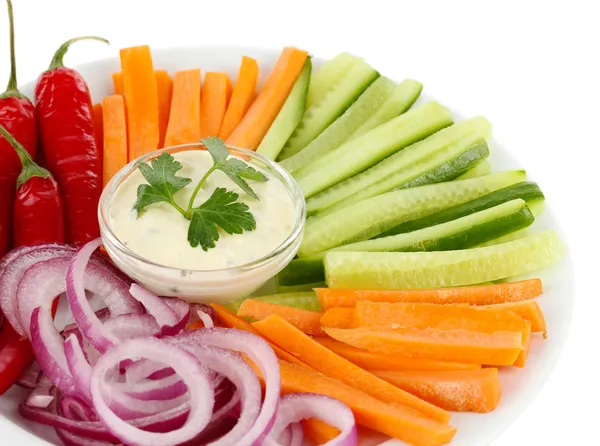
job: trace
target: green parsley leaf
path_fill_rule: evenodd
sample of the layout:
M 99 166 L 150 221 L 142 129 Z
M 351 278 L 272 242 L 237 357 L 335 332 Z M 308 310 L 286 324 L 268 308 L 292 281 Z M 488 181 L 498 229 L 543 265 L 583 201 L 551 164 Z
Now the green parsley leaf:
M 221 139 L 214 137 L 200 139 L 210 153 L 214 163 L 214 168 L 223 172 L 243 190 L 254 199 L 259 200 L 257 195 L 244 179 L 245 178 L 256 181 L 265 182 L 267 179 L 264 174 L 258 171 L 237 158 L 227 159 L 230 154 L 229 151 Z
M 197 247 L 199 244 L 205 252 L 209 249 L 215 247 L 215 241 L 219 241 L 219 236 L 218 227 L 229 234 L 240 234 L 244 231 L 253 231 L 256 227 L 256 222 L 248 207 L 245 203 L 237 202 L 239 195 L 233 191 L 229 191 L 223 188 L 216 188 L 210 198 L 201 205 L 193 209 L 190 224 L 188 231 L 188 241 L 192 247 Z
M 158 157 L 152 160 L 150 164 L 144 163 L 138 163 L 138 168 L 148 183 L 140 185 L 137 190 L 137 199 L 134 207 L 138 212 L 138 218 L 141 216 L 146 207 L 154 203 L 162 202 L 166 202 L 170 203 L 177 208 L 179 208 L 173 197 L 175 193 L 182 189 L 190 183 L 192 179 L 178 176 L 176 174 L 182 167 L 181 163 L 175 160 L 173 156 L 167 153 L 163 153 Z

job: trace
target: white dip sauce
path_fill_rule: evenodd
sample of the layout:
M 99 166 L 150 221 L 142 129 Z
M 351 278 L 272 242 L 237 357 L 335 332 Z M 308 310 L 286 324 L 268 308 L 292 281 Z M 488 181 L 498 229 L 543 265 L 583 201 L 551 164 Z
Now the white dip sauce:
M 200 246 L 192 248 L 187 239 L 189 223 L 170 203 L 158 203 L 148 206 L 145 213 L 139 218 L 133 207 L 137 198 L 137 189 L 140 184 L 148 184 L 137 169 L 118 187 L 110 206 L 110 227 L 119 240 L 139 256 L 158 264 L 188 270 L 215 270 L 243 265 L 267 255 L 283 243 L 293 230 L 295 222 L 293 201 L 284 184 L 277 178 L 263 171 L 269 180 L 265 182 L 247 181 L 261 200 L 255 200 L 244 192 L 220 170 L 212 173 L 202 187 L 195 200 L 195 206 L 199 206 L 210 197 L 218 186 L 239 193 L 239 200 L 247 204 L 256 221 L 256 230 L 230 235 L 219 229 L 220 236 L 214 247 L 204 251 Z M 172 156 L 184 166 L 176 175 L 193 179 L 190 184 L 175 194 L 175 200 L 182 208 L 187 209 L 187 205 L 194 189 L 202 177 L 213 164 L 210 154 L 204 150 L 190 150 L 177 153 Z

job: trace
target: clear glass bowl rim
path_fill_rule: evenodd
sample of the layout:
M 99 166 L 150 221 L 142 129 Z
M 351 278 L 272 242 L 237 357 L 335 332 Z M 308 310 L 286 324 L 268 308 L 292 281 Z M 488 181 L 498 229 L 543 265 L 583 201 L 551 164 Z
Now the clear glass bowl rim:
M 276 249 L 257 259 L 247 263 L 227 268 L 203 270 L 186 269 L 160 264 L 139 255 L 122 243 L 111 229 L 108 215 L 112 198 L 121 182 L 135 170 L 138 163 L 148 161 L 166 152 L 170 153 L 196 149 L 205 146 L 200 142 L 167 147 L 145 154 L 130 162 L 115 174 L 104 188 L 100 198 L 98 209 L 98 217 L 102 237 L 107 239 L 112 246 L 125 255 L 149 266 L 175 271 L 187 271 L 191 273 L 216 273 L 236 271 L 249 271 L 263 266 L 287 251 L 298 239 L 303 233 L 306 217 L 306 203 L 302 191 L 293 177 L 277 163 L 254 151 L 227 145 L 232 155 L 236 156 L 236 151 L 240 155 L 249 157 L 251 161 L 256 160 L 267 165 L 277 173 L 290 194 L 293 201 L 296 219 L 292 232 Z

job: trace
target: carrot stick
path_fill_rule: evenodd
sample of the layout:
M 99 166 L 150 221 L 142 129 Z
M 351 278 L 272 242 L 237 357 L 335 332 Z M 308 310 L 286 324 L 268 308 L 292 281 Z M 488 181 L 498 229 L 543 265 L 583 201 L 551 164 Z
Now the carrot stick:
M 157 149 L 159 140 L 158 96 L 157 86 L 150 49 L 147 45 L 122 49 L 120 53 L 123 81 L 123 86 L 125 101 L 127 105 L 128 143 L 129 157 L 130 161 Z
M 322 326 L 333 328 L 353 328 L 354 309 L 350 308 L 340 307 L 336 307 L 328 309 L 321 318 L 320 322 Z
M 370 371 L 375 370 L 457 370 L 477 369 L 482 367 L 477 364 L 470 364 L 427 360 L 409 359 L 405 357 L 394 355 L 386 355 L 374 353 L 367 350 L 357 348 L 339 341 L 326 337 L 322 337 L 315 340 L 335 353 L 360 367 Z
M 386 290 L 364 290 L 321 288 L 315 289 L 324 310 L 334 307 L 354 307 L 359 300 L 367 300 L 377 302 L 407 302 L 445 304 L 455 304 L 462 303 L 474 305 L 487 305 L 521 301 L 533 298 L 542 293 L 542 284 L 540 279 L 531 279 L 523 281 L 499 284 L 437 289 Z
M 247 331 L 258 336 L 261 336 L 259 332 L 249 323 L 236 315 L 221 305 L 212 303 L 211 306 L 215 311 L 220 321 L 225 327 L 238 329 Z M 308 367 L 307 365 L 277 345 L 267 340 L 269 344 L 273 349 L 278 358 L 299 366 Z
M 281 384 L 281 394 L 308 392 L 326 395 L 339 400 L 346 404 L 353 412 L 357 423 L 361 425 L 414 445 L 440 445 L 449 443 L 456 432 L 455 428 L 428 418 L 411 408 L 403 406 L 393 406 L 386 404 L 356 388 L 312 370 L 294 365 L 280 360 Z
M 93 106 L 93 118 L 94 132 L 94 136 L 96 143 L 96 147 L 102 148 L 104 143 L 104 139 L 103 132 L 104 134 L 103 123 L 103 106 L 101 101 Z
M 200 141 L 201 73 L 200 68 L 175 72 L 170 113 L 165 139 L 165 147 L 196 142 Z
M 531 322 L 531 332 L 538 333 L 540 332 L 546 334 L 546 322 L 542 311 L 538 303 L 534 301 L 524 301 L 522 302 L 513 302 L 502 304 L 492 305 L 482 308 L 498 309 L 507 310 L 512 312 L 522 318 Z
M 169 119 L 171 105 L 173 86 L 173 81 L 167 70 L 156 70 L 155 74 L 157 85 L 159 116 L 159 148 L 164 147 L 164 143 Z
M 318 312 L 294 308 L 288 306 L 270 303 L 253 299 L 246 299 L 241 305 L 238 311 L 237 316 L 242 317 L 251 318 L 257 320 L 262 320 L 266 318 L 271 314 L 275 314 L 281 317 L 295 327 L 307 334 L 317 336 L 324 336 L 323 330 L 322 332 L 320 320 L 323 313 Z
M 103 183 L 104 187 L 112 177 L 123 167 L 127 164 L 128 155 L 127 136 L 127 126 L 124 99 L 122 95 L 112 95 L 104 98 L 102 103 L 103 107 L 103 130 L 104 134 L 103 153 Z
M 282 107 L 302 69 L 308 56 L 308 52 L 291 47 L 285 47 L 259 95 L 250 107 L 237 127 L 226 141 L 229 145 L 255 150 L 258 146 Z
M 353 329 L 346 329 L 324 328 L 325 332 L 334 339 L 372 352 L 390 355 L 400 355 L 413 359 L 423 359 L 498 366 L 503 365 L 513 365 L 523 348 L 522 341 L 522 333 L 517 331 L 499 331 L 491 334 L 464 330 L 442 330 L 434 328 L 422 329 L 412 328 L 360 327 Z
M 207 72 L 204 81 L 202 92 L 203 97 L 200 120 L 201 124 L 201 136 L 204 137 L 218 136 L 220 132 L 231 94 L 231 82 L 227 73 L 221 72 Z
M 339 380 L 347 384 L 361 389 L 366 393 L 386 403 L 402 406 L 407 406 L 417 410 L 427 416 L 440 422 L 447 423 L 450 417 L 449 413 L 389 384 L 341 357 L 317 342 L 277 315 L 272 315 L 251 325 L 263 336 L 284 349 L 314 369 L 326 375 Z
M 302 421 L 303 428 L 305 436 L 316 445 L 323 445 L 337 437 L 340 433 L 339 429 L 331 426 L 318 419 L 310 418 Z
M 383 371 L 375 372 L 376 375 L 392 384 L 448 411 L 489 413 L 496 408 L 501 398 L 501 391 L 497 368 L 483 368 L 477 370 L 443 371 Z
M 225 114 L 219 135 L 220 139 L 225 140 L 229 137 L 242 119 L 255 97 L 256 93 L 256 86 L 259 72 L 259 68 L 256 60 L 245 56 L 243 56 L 237 80 L 235 84 L 227 110 Z
M 411 327 L 420 329 L 435 328 L 442 330 L 464 330 L 491 334 L 498 331 L 518 331 L 522 333 L 523 351 L 516 363 L 524 365 L 530 345 L 531 323 L 510 311 L 492 306 L 473 307 L 461 304 L 449 305 L 443 305 L 399 302 L 395 303 L 358 301 L 354 313 L 354 322 L 356 326 L 385 327 Z
M 124 90 L 123 77 L 122 72 L 116 72 L 112 74 L 112 75 L 114 90 L 114 94 L 119 95 L 124 95 Z

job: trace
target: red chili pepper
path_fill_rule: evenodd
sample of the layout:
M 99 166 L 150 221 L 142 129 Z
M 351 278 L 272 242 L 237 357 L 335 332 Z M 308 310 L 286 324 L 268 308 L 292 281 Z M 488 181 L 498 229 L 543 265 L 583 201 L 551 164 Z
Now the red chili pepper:
M 21 164 L 21 172 L 17 180 L 17 193 L 15 202 L 14 221 L 14 233 L 15 247 L 64 241 L 63 209 L 57 183 L 48 171 L 38 166 L 20 143 L 0 124 L 0 133 L 19 157 Z M 21 339 L 9 323 L 5 322 L 0 333 L 0 394 L 4 393 L 22 374 L 31 364 L 34 358 L 30 342 L 26 339 Z M 56 310 L 58 300 L 54 300 L 53 315 Z
M 0 124 L 6 127 L 21 143 L 33 158 L 35 157 L 38 137 L 35 113 L 35 109 L 31 101 L 19 92 L 17 88 L 14 40 L 14 31 L 12 5 L 10 0 L 7 0 L 10 30 L 11 71 L 7 91 L 0 96 Z M 0 136 L 0 258 L 4 256 L 11 246 L 12 212 L 17 178 L 21 170 L 21 164 L 15 151 L 5 139 Z
M 95 142 L 91 99 L 87 84 L 77 71 L 64 67 L 63 58 L 71 44 L 81 39 L 94 39 L 109 43 L 99 37 L 82 37 L 67 41 L 56 52 L 48 70 L 38 80 L 35 93 L 38 119 L 44 153 L 49 168 L 57 180 L 64 200 L 67 242 L 78 245 L 99 237 L 99 225 L 97 215 L 97 207 L 102 188 L 102 152 Z

